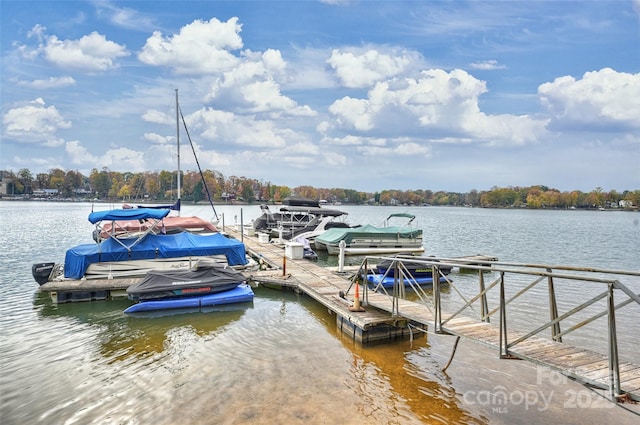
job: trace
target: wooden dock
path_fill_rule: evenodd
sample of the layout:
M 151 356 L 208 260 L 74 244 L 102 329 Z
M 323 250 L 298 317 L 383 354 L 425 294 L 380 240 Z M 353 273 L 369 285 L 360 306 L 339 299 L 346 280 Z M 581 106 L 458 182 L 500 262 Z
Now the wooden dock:
M 342 275 L 307 260 L 292 260 L 284 257 L 283 247 L 270 243 L 259 244 L 256 238 L 242 235 L 231 229 L 230 234 L 237 238 L 242 238 L 249 252 L 273 266 L 286 268 L 269 272 L 258 272 L 249 277 L 254 280 L 274 283 L 287 282 L 282 286 L 293 286 L 310 296 L 336 314 L 338 327 L 345 332 L 352 334 L 356 341 L 369 342 L 377 339 L 404 336 L 411 332 L 409 325 L 425 329 L 430 325 L 437 327 L 435 312 L 424 304 L 403 299 L 392 299 L 386 294 L 368 291 L 364 297 L 365 312 L 351 312 L 352 302 L 338 295 L 346 293 L 351 283 L 347 274 Z M 463 316 L 459 316 L 446 321 L 437 331 L 467 339 L 495 349 L 500 357 L 522 359 L 549 368 L 588 385 L 607 390 L 612 388 L 611 381 L 616 379 L 624 396 L 634 400 L 640 400 L 640 365 L 627 362 L 618 363 L 619 377 L 612 371 L 609 356 L 538 336 L 526 336 L 514 330 L 509 330 L 502 336 L 500 325 Z M 466 262 L 462 260 L 460 267 L 481 264 L 492 258 L 479 256 Z M 509 349 L 505 356 L 501 351 L 501 337 L 506 342 L 526 338 Z
M 591 386 L 610 390 L 611 398 L 625 397 L 640 401 L 640 364 L 617 361 L 617 346 L 607 355 L 562 343 L 559 335 L 553 340 L 530 333 L 526 335 L 506 327 L 506 317 L 497 324 L 456 314 L 452 316 L 427 303 L 411 301 L 368 290 L 363 287 L 361 296 L 364 311 L 355 311 L 353 289 L 360 286 L 352 284 L 353 267 L 347 272 L 340 273 L 332 268 L 322 267 L 308 260 L 286 258 L 284 246 L 268 242 L 260 242 L 260 238 L 244 235 L 234 228 L 225 228 L 224 233 L 244 242 L 247 252 L 267 270 L 243 272 L 248 280 L 265 286 L 294 289 L 309 296 L 326 307 L 336 318 L 336 324 L 341 331 L 361 343 L 400 338 L 412 335 L 415 329 L 426 331 L 431 324 L 431 332 L 448 334 L 474 341 L 495 349 L 501 358 L 518 358 L 544 366 Z M 41 291 L 50 293 L 54 302 L 85 301 L 98 300 L 126 295 L 126 288 L 140 279 L 111 279 L 100 281 L 87 280 L 50 282 L 40 287 Z M 460 259 L 442 259 L 443 262 L 450 261 L 462 269 L 494 267 L 485 263 L 497 260 L 483 255 Z M 640 294 L 635 294 L 615 280 L 603 280 L 612 292 L 614 287 L 621 289 L 631 298 L 612 309 L 634 301 L 640 304 Z M 525 272 L 541 276 L 538 281 L 548 278 L 550 286 L 553 275 L 548 267 L 545 272 Z M 559 333 L 559 316 L 541 328 L 556 325 Z M 485 297 L 484 289 L 477 297 Z M 486 319 L 491 315 L 485 308 Z M 613 327 L 615 340 L 615 323 Z

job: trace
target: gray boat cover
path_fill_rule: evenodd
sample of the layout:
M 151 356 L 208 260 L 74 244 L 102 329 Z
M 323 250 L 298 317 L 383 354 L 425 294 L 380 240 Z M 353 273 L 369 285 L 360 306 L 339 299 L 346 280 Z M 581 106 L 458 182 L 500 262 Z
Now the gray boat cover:
M 176 297 L 195 296 L 226 291 L 234 288 L 246 280 L 244 275 L 232 268 L 217 266 L 208 266 L 192 270 L 173 270 L 167 271 L 155 270 L 151 271 L 139 282 L 128 287 L 126 291 L 130 299 L 136 300 L 170 298 Z

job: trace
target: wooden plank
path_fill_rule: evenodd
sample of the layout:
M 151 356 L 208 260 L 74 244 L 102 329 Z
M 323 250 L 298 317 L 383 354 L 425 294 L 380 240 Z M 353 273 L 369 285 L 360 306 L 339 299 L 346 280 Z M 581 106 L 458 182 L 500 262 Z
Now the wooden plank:
M 599 380 L 605 379 L 609 377 L 609 364 L 608 360 L 604 360 L 599 367 L 584 371 L 581 373 L 584 377 L 588 379 Z M 621 374 L 623 373 L 637 368 L 638 366 L 633 364 L 627 363 L 620 363 L 619 370 Z
M 549 349 L 536 352 L 532 357 L 535 357 L 540 360 L 545 361 L 545 359 L 549 359 L 549 361 L 558 362 L 563 356 L 575 354 L 586 351 L 584 349 L 568 345 L 566 346 L 559 346 L 549 347 Z
M 621 380 L 621 389 L 626 392 L 636 393 L 640 393 L 640 378 L 635 378 L 635 379 L 624 381 Z

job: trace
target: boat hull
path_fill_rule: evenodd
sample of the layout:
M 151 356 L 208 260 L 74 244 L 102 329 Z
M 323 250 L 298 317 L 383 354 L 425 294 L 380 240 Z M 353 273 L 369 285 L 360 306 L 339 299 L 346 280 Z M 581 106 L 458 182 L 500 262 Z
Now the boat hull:
M 388 254 L 405 254 L 416 255 L 425 252 L 425 247 L 421 245 L 401 246 L 381 243 L 376 245 L 366 244 L 352 244 L 345 246 L 345 255 L 365 255 Z M 325 244 L 320 245 L 316 240 L 315 248 L 321 250 L 326 250 L 329 255 L 340 255 L 340 247 L 335 245 Z
M 238 303 L 249 302 L 253 300 L 254 296 L 253 289 L 247 284 L 241 284 L 233 289 L 222 292 L 200 296 L 192 297 L 184 297 L 160 300 L 147 300 L 141 301 L 125 309 L 124 313 L 128 314 L 149 311 L 173 309 L 190 309 Z
M 384 276 L 384 274 L 367 274 L 367 280 L 369 284 L 372 288 L 380 284 L 385 288 L 392 288 L 394 284 L 394 276 Z M 426 285 L 433 285 L 433 276 L 421 276 L 423 277 L 403 278 L 404 286 L 410 286 L 411 284 Z M 447 279 L 443 277 L 439 278 L 440 283 L 448 283 Z
M 398 268 L 408 271 L 411 276 L 416 277 L 432 277 L 433 271 L 433 266 L 410 260 L 400 259 L 402 260 L 398 260 L 402 265 Z M 376 265 L 376 269 L 379 274 L 387 274 L 387 270 L 392 266 L 393 262 L 392 260 L 383 260 Z M 441 275 L 446 275 L 450 273 L 453 267 L 449 266 L 438 266 Z M 392 275 L 392 270 L 388 272 Z

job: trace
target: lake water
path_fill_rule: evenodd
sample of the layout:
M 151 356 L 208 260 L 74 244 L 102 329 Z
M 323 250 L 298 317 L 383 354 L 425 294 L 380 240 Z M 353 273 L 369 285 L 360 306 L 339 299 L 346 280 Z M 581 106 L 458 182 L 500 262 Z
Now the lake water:
M 90 241 L 93 227 L 86 219 L 92 205 L 39 202 L 0 202 L 0 260 L 3 267 L 0 298 L 0 423 L 4 424 L 312 424 L 553 423 L 606 423 L 615 415 L 616 423 L 638 423 L 638 409 L 604 403 L 598 394 L 576 383 L 522 361 L 499 360 L 496 352 L 468 341 L 461 341 L 452 365 L 444 372 L 454 338 L 431 334 L 410 340 L 362 346 L 337 332 L 334 317 L 309 298 L 285 291 L 256 288 L 254 303 L 207 313 L 180 314 L 150 318 L 132 318 L 121 313 L 130 303 L 126 300 L 55 305 L 38 291 L 31 275 L 31 263 L 42 261 L 62 262 L 66 248 Z M 543 211 L 421 207 L 375 207 L 339 206 L 349 213 L 349 222 L 379 224 L 392 212 L 413 212 L 424 231 L 426 254 L 451 257 L 481 253 L 506 261 L 597 267 L 640 271 L 640 214 L 631 212 Z M 636 305 L 617 314 L 623 358 L 640 363 L 638 330 L 640 310 Z M 259 206 L 215 206 L 226 225 L 259 217 Z M 496 406 L 483 396 L 503 388 L 511 397 L 508 404 Z M 212 218 L 211 208 L 187 206 L 182 214 Z M 578 337 L 599 348 L 607 343 L 598 334 Z M 540 309 L 535 305 L 521 307 L 524 318 Z M 640 293 L 638 277 L 623 280 Z M 462 284 L 471 276 L 453 273 L 453 280 Z

